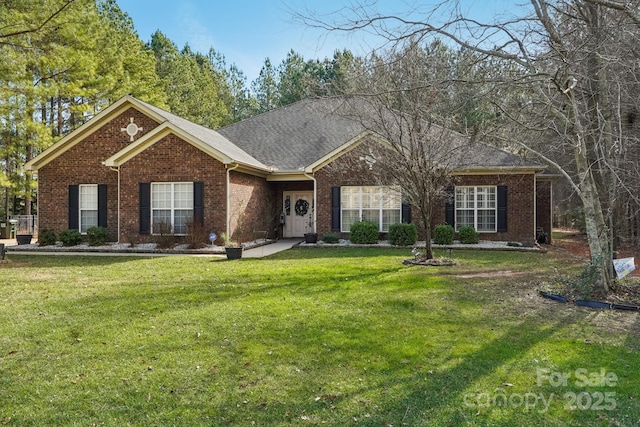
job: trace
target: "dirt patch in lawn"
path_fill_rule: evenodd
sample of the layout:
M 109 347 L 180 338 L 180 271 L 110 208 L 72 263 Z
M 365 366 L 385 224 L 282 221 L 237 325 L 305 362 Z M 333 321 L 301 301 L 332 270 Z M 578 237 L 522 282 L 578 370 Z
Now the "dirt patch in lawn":
M 523 276 L 528 274 L 528 272 L 515 272 L 508 270 L 503 271 L 499 270 L 494 271 L 487 271 L 476 273 L 468 273 L 456 275 L 457 277 L 465 279 L 476 278 L 491 278 L 496 277 L 503 278 Z

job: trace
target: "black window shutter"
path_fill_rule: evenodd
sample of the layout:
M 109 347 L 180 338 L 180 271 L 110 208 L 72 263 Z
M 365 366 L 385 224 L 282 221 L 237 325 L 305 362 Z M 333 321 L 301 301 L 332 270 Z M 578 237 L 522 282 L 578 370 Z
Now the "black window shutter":
M 507 232 L 507 186 L 497 186 L 497 232 Z
M 107 228 L 107 184 L 98 184 L 98 227 Z
M 331 224 L 333 232 L 340 232 L 341 228 L 341 187 L 337 186 L 338 187 L 332 187 L 331 192 Z
M 151 218 L 151 190 L 150 183 L 139 183 L 139 234 L 150 234 Z
M 445 214 L 445 223 L 455 227 L 455 188 L 452 186 L 446 188 Z
M 68 215 L 68 229 L 79 230 L 79 185 L 69 185 Z
M 193 185 L 194 194 L 193 197 L 194 202 L 193 209 L 193 218 L 195 224 L 204 225 L 204 182 L 194 182 Z
M 402 206 L 402 211 L 401 216 L 402 214 L 401 222 L 404 223 L 410 223 L 412 222 L 411 215 L 411 205 L 407 203 L 403 203 Z

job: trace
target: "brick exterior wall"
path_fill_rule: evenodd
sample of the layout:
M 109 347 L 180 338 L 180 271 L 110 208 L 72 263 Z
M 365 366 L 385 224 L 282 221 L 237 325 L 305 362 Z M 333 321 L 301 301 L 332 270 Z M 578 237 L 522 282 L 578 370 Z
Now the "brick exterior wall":
M 230 176 L 230 205 L 231 209 L 230 226 L 230 231 L 233 238 L 241 243 L 264 237 L 255 233 L 261 231 L 267 231 L 272 238 L 275 225 L 276 205 L 276 198 L 273 186 L 268 183 L 265 178 L 231 171 Z
M 337 234 L 342 238 L 348 238 L 348 233 L 338 233 L 332 232 L 331 215 L 331 207 L 332 187 L 337 186 L 355 186 L 378 185 L 377 181 L 378 179 L 373 172 L 364 161 L 360 161 L 362 150 L 366 150 L 370 144 L 377 149 L 377 143 L 373 142 L 363 142 L 361 146 L 343 155 L 330 163 L 315 173 L 317 185 L 317 205 L 318 207 L 316 229 L 320 237 L 327 234 Z
M 139 234 L 140 225 L 139 220 L 139 183 L 166 182 L 204 182 L 204 227 L 206 231 L 215 231 L 218 235 L 226 229 L 226 170 L 223 164 L 177 136 L 170 133 L 120 167 L 121 180 L 121 240 L 134 242 L 150 238 Z
M 533 243 L 535 236 L 535 176 L 531 174 L 495 174 L 491 175 L 468 175 L 455 177 L 455 185 L 507 185 L 507 205 L 508 213 L 507 232 L 493 233 L 481 233 L 480 238 L 484 240 L 517 241 L 528 243 Z M 345 186 L 378 185 L 383 183 L 376 183 L 376 178 L 365 163 L 359 160 L 361 153 L 359 149 L 347 153 L 316 172 L 318 205 L 319 209 L 317 213 L 317 229 L 320 236 L 331 233 L 331 188 L 335 186 Z M 444 223 L 445 207 L 444 199 L 441 207 L 435 207 L 432 225 Z M 348 234 L 341 232 L 341 237 L 348 238 Z M 362 148 L 367 149 L 367 143 L 363 143 Z
M 86 137 L 83 141 L 75 145 L 60 156 L 54 159 L 38 171 L 38 206 L 39 226 L 40 230 L 49 229 L 59 232 L 69 228 L 68 205 L 68 192 L 69 185 L 89 184 L 107 184 L 108 218 L 108 227 L 111 239 L 115 240 L 117 232 L 117 173 L 102 165 L 102 161 L 119 151 L 130 143 L 130 137 L 120 129 L 127 127 L 132 116 L 137 125 L 143 129 L 136 135 L 136 139 L 155 128 L 158 124 L 148 117 L 134 109 L 130 108 Z
M 215 231 L 218 235 L 226 229 L 226 170 L 223 164 L 175 135 L 167 135 L 120 167 L 120 236 L 117 236 L 118 224 L 118 172 L 102 165 L 104 160 L 130 144 L 129 136 L 120 130 L 128 125 L 132 116 L 137 125 L 143 128 L 136 139 L 155 128 L 158 124 L 132 107 L 99 128 L 38 171 L 38 209 L 40 229 L 51 229 L 58 232 L 68 229 L 68 189 L 70 185 L 89 184 L 107 184 L 107 223 L 111 239 L 126 242 L 146 241 L 151 237 L 139 235 L 139 183 L 164 182 L 204 182 L 204 226 L 206 231 Z M 284 191 L 313 190 L 313 181 L 268 182 L 265 178 L 231 170 L 230 181 L 231 232 L 234 238 L 244 242 L 255 238 L 254 231 L 268 231 L 271 237 L 278 231 L 278 216 L 282 209 Z M 456 177 L 456 185 L 506 185 L 508 190 L 508 231 L 504 233 L 482 233 L 481 239 L 532 242 L 535 238 L 535 221 L 547 231 L 551 230 L 551 183 L 547 181 L 538 182 L 538 197 L 533 197 L 536 187 L 534 174 L 504 175 L 472 175 Z M 316 172 L 317 192 L 317 220 L 316 229 L 321 236 L 331 233 L 331 188 L 337 186 L 382 185 L 366 163 L 360 160 L 361 152 L 377 142 L 365 142 L 357 149 L 345 154 Z M 433 224 L 444 223 L 444 200 L 441 208 L 436 208 Z M 238 221 L 241 217 L 243 226 L 238 230 Z M 534 214 L 536 202 L 538 206 L 537 219 Z
M 120 130 L 130 123 L 131 116 L 138 126 L 144 128 L 135 136 L 136 140 L 157 126 L 156 122 L 131 107 L 95 131 L 83 140 L 39 170 L 38 175 L 38 209 L 40 229 L 51 229 L 57 232 L 68 229 L 69 222 L 68 209 L 68 185 L 89 184 L 107 184 L 107 224 L 111 240 L 119 240 L 125 242 L 137 242 L 150 240 L 151 236 L 139 234 L 139 182 L 204 182 L 204 228 L 219 234 L 226 229 L 226 170 L 223 164 L 188 143 L 173 135 L 166 136 L 120 167 L 120 211 L 121 215 L 120 228 L 121 234 L 117 237 L 118 221 L 118 172 L 104 166 L 102 162 L 131 143 L 128 135 Z
M 455 176 L 454 186 L 487 186 L 494 185 L 507 187 L 507 231 L 494 233 L 480 233 L 479 238 L 483 240 L 512 241 L 517 241 L 532 245 L 535 239 L 535 174 L 496 174 L 494 175 L 477 175 Z M 436 208 L 434 212 L 434 219 L 433 224 L 441 224 L 445 222 L 444 200 L 441 208 Z

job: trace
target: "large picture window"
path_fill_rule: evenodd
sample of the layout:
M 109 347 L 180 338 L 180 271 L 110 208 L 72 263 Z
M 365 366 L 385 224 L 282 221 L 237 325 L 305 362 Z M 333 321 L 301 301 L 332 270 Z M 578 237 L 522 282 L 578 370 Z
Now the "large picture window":
M 388 232 L 390 225 L 401 222 L 401 215 L 402 209 L 401 196 L 399 187 L 369 186 L 347 186 L 341 188 L 341 231 L 345 232 L 349 232 L 352 223 L 359 221 L 369 221 L 378 225 L 379 232 Z
M 85 234 L 89 228 L 98 226 L 98 185 L 88 184 L 83 185 L 79 185 L 78 189 L 79 197 L 79 231 L 83 234 Z
M 467 226 L 473 226 L 477 232 L 496 232 L 497 228 L 497 202 L 496 191 L 497 187 L 493 186 L 461 186 L 455 188 L 455 210 L 456 216 L 455 220 L 456 232 L 460 227 Z
M 152 229 L 152 234 L 170 233 L 181 235 L 188 234 L 188 223 L 193 220 L 194 196 L 193 182 L 178 182 L 176 183 L 151 183 L 151 207 Z

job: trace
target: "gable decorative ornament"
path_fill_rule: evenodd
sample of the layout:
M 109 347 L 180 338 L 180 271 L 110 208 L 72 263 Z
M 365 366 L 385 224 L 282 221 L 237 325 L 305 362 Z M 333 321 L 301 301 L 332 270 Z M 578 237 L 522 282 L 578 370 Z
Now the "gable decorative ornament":
M 377 161 L 370 147 L 369 149 L 369 153 L 364 156 L 360 156 L 358 160 L 363 161 L 367 164 L 369 170 L 373 170 L 373 166 L 376 162 Z
M 144 129 L 143 128 L 134 123 L 134 119 L 135 118 L 131 117 L 130 122 L 125 128 L 121 128 L 121 132 L 126 132 L 128 136 L 129 135 L 130 139 L 130 143 L 134 141 L 134 137 L 141 131 Z

